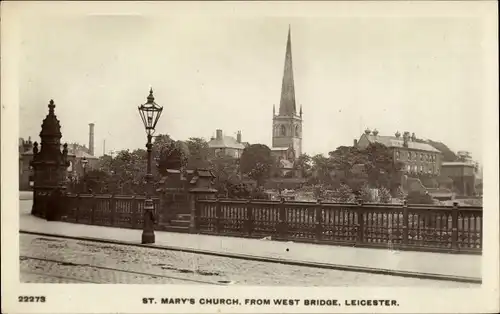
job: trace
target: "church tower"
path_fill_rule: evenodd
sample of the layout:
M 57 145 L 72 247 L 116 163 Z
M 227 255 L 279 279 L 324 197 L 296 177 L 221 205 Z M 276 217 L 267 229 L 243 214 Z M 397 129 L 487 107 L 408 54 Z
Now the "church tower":
M 282 83 L 281 96 L 278 113 L 277 115 L 273 106 L 273 134 L 272 141 L 273 151 L 282 148 L 285 150 L 289 148 L 293 149 L 295 157 L 296 158 L 302 154 L 302 107 L 300 107 L 300 111 L 297 115 L 294 83 L 291 44 L 291 31 L 289 27 L 286 49 L 284 71 Z

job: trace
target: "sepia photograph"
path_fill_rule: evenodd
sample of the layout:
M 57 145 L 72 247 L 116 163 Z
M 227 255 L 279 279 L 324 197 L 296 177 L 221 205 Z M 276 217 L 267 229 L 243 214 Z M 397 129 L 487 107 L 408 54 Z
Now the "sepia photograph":
M 17 136 L 18 179 L 9 179 L 9 191 L 16 195 L 17 205 L 8 209 L 10 218 L 18 220 L 18 251 L 16 275 L 19 284 L 37 289 L 45 284 L 63 289 L 99 289 L 90 284 L 113 284 L 106 289 L 125 285 L 172 286 L 169 293 L 134 295 L 132 304 L 163 304 L 158 310 L 170 311 L 167 305 L 188 306 L 195 312 L 205 306 L 225 312 L 245 307 L 251 311 L 270 311 L 273 305 L 292 312 L 295 305 L 314 311 L 398 311 L 401 301 L 395 295 L 379 293 L 351 299 L 325 292 L 321 298 L 308 291 L 301 299 L 223 295 L 239 288 L 395 288 L 419 288 L 466 292 L 484 289 L 485 276 L 493 275 L 498 290 L 498 272 L 485 269 L 485 242 L 498 240 L 498 220 L 490 240 L 485 234 L 489 217 L 498 217 L 498 202 L 485 202 L 487 175 L 494 169 L 484 165 L 498 154 L 487 156 L 492 138 L 498 146 L 498 121 L 493 121 L 491 95 L 486 47 L 492 43 L 480 16 L 488 5 L 478 5 L 469 16 L 430 13 L 431 5 L 420 14 L 346 14 L 346 2 L 334 16 L 298 14 L 242 13 L 235 3 L 234 14 L 206 14 L 186 3 L 176 11 L 121 11 L 115 14 L 95 9 L 79 14 L 66 10 L 41 11 L 43 4 L 35 4 L 16 20 L 16 107 L 18 124 L 6 128 L 2 117 L 2 139 Z M 48 297 L 40 293 L 15 295 L 17 303 L 47 303 Z M 215 291 L 212 296 L 190 297 L 189 290 Z M 181 288 L 185 297 L 174 297 L 171 292 Z M 488 197 L 498 200 L 498 190 Z M 6 222 L 2 203 L 2 228 Z M 412 12 L 411 4 L 401 11 Z

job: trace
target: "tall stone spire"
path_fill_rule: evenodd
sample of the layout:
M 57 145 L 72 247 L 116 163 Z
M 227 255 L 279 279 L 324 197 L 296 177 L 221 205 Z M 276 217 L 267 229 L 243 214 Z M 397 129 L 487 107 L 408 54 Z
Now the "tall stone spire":
M 289 116 L 296 115 L 296 111 L 295 92 L 294 88 L 293 67 L 292 61 L 291 40 L 291 29 L 289 25 L 288 37 L 287 40 L 285 60 L 284 71 L 282 85 L 281 96 L 279 110 L 279 115 L 284 115 Z

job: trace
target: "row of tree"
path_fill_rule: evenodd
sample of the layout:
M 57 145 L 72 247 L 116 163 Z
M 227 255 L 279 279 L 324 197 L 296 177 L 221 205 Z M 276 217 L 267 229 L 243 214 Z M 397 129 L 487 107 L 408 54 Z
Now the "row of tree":
M 167 169 L 182 169 L 209 168 L 213 170 L 216 176 L 215 187 L 227 196 L 263 194 L 261 190 L 256 191 L 249 188 L 242 183 L 245 178 L 252 179 L 257 183 L 257 187 L 262 187 L 268 178 L 279 172 L 279 165 L 272 156 L 270 148 L 262 144 L 254 144 L 245 148 L 240 159 L 233 158 L 225 155 L 215 156 L 209 150 L 208 142 L 201 138 L 190 138 L 185 141 L 176 141 L 168 135 L 159 135 L 154 138 L 153 149 L 153 174 L 155 183 L 160 177 L 165 176 Z M 306 154 L 300 155 L 295 162 L 295 166 L 303 178 L 308 179 L 306 184 L 320 186 L 324 189 L 337 189 L 342 185 L 346 185 L 355 192 L 360 190 L 362 186 L 366 185 L 377 188 L 383 187 L 393 191 L 399 181 L 399 171 L 402 165 L 394 161 L 390 149 L 380 144 L 372 144 L 366 149 L 360 150 L 354 147 L 342 146 L 331 152 L 327 156 L 321 155 L 310 156 Z M 100 157 L 100 168 L 88 171 L 86 180 L 88 187 L 95 191 L 126 193 L 143 193 L 145 189 L 144 181 L 147 162 L 147 152 L 144 148 L 133 150 L 122 150 L 110 155 Z
M 326 187 L 335 189 L 344 184 L 348 186 L 355 191 L 359 191 L 363 185 L 367 185 L 374 188 L 379 188 L 383 187 L 393 191 L 397 188 L 400 181 L 400 170 L 404 167 L 402 163 L 394 160 L 391 150 L 382 144 L 375 143 L 370 145 L 365 149 L 359 149 L 355 147 L 342 146 L 333 151 L 329 152 L 328 157 L 320 154 L 314 156 L 302 155 L 298 158 L 297 163 L 303 177 L 308 179 L 308 182 L 312 184 L 319 184 Z

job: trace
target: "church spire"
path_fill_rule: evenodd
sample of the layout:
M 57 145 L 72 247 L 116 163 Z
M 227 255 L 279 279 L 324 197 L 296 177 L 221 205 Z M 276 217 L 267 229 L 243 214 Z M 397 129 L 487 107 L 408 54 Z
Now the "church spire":
M 291 30 L 290 26 L 289 26 L 286 50 L 284 70 L 282 85 L 281 96 L 279 110 L 279 115 L 286 115 L 291 116 L 296 114 L 295 90 L 294 89 L 293 66 L 292 62 L 291 39 Z

